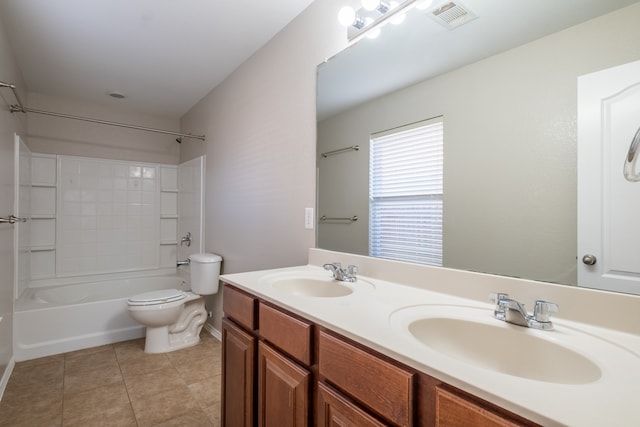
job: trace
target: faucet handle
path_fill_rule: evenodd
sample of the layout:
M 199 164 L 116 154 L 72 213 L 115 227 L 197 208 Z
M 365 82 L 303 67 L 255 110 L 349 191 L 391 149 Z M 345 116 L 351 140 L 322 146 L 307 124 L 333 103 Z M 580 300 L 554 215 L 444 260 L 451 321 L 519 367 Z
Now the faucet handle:
M 493 293 L 489 293 L 489 300 L 497 305 L 498 305 L 499 301 L 504 299 L 508 298 L 509 295 L 505 293 L 501 293 L 491 292 Z
M 506 313 L 505 315 L 506 306 L 501 302 L 508 299 L 508 294 L 504 293 L 497 293 L 493 292 L 489 294 L 489 300 L 495 304 L 494 313 L 494 317 L 501 320 L 505 320 Z
M 341 267 L 341 263 L 337 262 L 332 262 L 334 263 L 327 263 L 322 266 L 326 270 L 331 271 L 333 278 L 337 280 L 342 280 L 340 279 L 342 276 L 343 272 Z
M 350 276 L 354 276 L 357 274 L 358 270 L 357 266 L 353 265 L 348 265 L 347 268 L 347 272 Z
M 533 318 L 538 322 L 550 322 L 550 313 L 554 312 L 558 312 L 558 305 L 552 302 L 541 300 L 536 300 L 534 308 L 534 313 Z
M 334 271 L 341 268 L 341 263 L 337 262 L 332 262 L 334 263 L 325 263 L 323 266 L 324 269 Z

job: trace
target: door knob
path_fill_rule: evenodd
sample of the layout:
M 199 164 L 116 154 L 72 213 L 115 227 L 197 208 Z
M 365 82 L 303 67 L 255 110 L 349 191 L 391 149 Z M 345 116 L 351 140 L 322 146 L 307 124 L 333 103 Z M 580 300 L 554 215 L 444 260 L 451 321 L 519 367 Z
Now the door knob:
M 592 265 L 596 264 L 597 260 L 596 256 L 591 254 L 587 254 L 582 257 L 582 262 L 587 265 Z

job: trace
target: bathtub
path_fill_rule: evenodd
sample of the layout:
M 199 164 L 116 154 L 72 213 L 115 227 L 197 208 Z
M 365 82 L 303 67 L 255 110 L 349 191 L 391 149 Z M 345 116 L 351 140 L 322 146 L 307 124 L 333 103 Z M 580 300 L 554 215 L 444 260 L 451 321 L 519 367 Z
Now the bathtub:
M 130 317 L 127 308 L 127 299 L 134 295 L 149 291 L 169 288 L 188 290 L 188 284 L 179 276 L 154 276 L 123 279 L 35 288 L 27 288 L 16 302 L 14 314 L 14 357 L 17 362 L 130 339 L 139 338 L 145 336 L 145 328 Z

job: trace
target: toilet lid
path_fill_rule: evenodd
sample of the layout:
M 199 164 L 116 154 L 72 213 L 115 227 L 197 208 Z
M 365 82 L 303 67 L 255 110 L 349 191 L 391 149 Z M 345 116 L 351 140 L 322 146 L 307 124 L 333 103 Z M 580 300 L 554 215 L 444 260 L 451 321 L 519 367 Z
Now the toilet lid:
M 183 291 L 174 289 L 166 289 L 162 290 L 157 290 L 141 294 L 131 297 L 128 301 L 129 305 L 148 305 L 168 303 L 184 299 L 186 295 Z

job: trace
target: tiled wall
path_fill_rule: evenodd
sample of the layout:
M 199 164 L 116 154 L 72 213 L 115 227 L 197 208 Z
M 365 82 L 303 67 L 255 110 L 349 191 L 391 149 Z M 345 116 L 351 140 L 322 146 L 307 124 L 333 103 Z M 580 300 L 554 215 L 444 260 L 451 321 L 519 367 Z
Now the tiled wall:
M 19 217 L 29 217 L 31 210 L 31 153 L 21 137 L 16 135 L 16 149 L 19 155 L 17 167 L 18 179 L 17 205 L 15 214 Z M 14 241 L 17 245 L 18 252 L 17 259 L 17 269 L 14 273 L 17 280 L 17 285 L 14 296 L 17 300 L 23 291 L 28 287 L 31 267 L 30 265 L 31 259 L 29 255 L 31 244 L 31 236 L 32 222 L 17 222 L 14 227 Z
M 178 168 L 175 167 L 161 166 L 160 183 L 160 251 L 160 261 L 161 267 L 175 267 L 177 258 L 178 200 Z
M 33 155 L 32 193 L 32 279 L 39 279 L 155 269 L 163 267 L 175 267 L 177 220 L 177 166 L 64 156 L 37 155 Z
M 204 252 L 204 244 L 202 236 L 203 225 L 203 179 L 204 157 L 200 156 L 181 164 L 178 169 L 179 195 L 179 205 L 180 217 L 178 235 L 180 238 L 190 232 L 192 241 L 190 246 L 182 245 L 178 247 L 178 259 L 183 260 L 195 253 Z
M 55 277 L 56 209 L 56 191 L 57 173 L 56 156 L 37 154 L 33 154 L 31 160 L 31 263 L 31 280 Z

